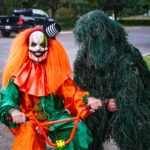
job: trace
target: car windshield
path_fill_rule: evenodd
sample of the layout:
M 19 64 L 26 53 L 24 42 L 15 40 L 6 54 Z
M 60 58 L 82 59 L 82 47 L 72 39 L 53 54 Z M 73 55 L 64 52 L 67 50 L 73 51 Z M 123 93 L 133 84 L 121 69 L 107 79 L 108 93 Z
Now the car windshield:
M 45 12 L 41 10 L 33 9 L 33 12 L 34 16 L 41 17 L 48 17 L 48 14 Z
M 32 16 L 32 11 L 17 11 L 13 13 L 14 16 L 18 16 L 22 15 L 27 16 Z

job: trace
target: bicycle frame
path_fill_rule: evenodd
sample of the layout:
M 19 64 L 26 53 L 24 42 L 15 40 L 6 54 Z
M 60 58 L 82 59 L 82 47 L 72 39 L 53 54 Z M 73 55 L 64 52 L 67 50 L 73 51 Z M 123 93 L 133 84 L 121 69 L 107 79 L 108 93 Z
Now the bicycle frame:
M 78 116 L 66 119 L 54 121 L 50 121 L 45 123 L 42 123 L 40 122 L 35 119 L 27 117 L 26 120 L 33 120 L 35 121 L 38 128 L 42 134 L 48 144 L 53 147 L 59 147 L 57 148 L 63 147 L 67 144 L 69 144 L 72 140 L 75 134 L 76 130 L 77 127 L 81 117 L 81 113 L 86 110 L 91 108 L 89 107 L 91 106 L 87 106 L 81 110 L 77 115 Z M 70 135 L 68 139 L 65 141 L 61 139 L 56 141 L 56 143 L 53 143 L 47 135 L 45 131 L 44 130 L 44 129 L 48 129 L 49 131 L 51 130 L 45 127 L 46 126 L 51 126 L 51 125 L 63 122 L 69 122 L 71 121 L 75 121 Z M 7 121 L 9 122 L 13 120 L 12 119 L 11 117 L 7 117 L 6 120 Z
M 69 144 L 72 140 L 74 136 L 77 126 L 80 120 L 81 114 L 84 110 L 88 109 L 90 108 L 85 107 L 87 108 L 82 109 L 77 115 L 78 116 L 66 119 L 54 121 L 50 121 L 45 123 L 43 123 L 36 121 L 37 125 L 46 141 L 50 146 L 57 147 L 63 147 L 67 144 Z M 51 125 L 63 122 L 69 122 L 71 121 L 75 121 L 74 124 L 74 125 L 71 132 L 70 137 L 65 141 L 64 141 L 61 139 L 56 141 L 56 143 L 53 143 L 48 137 L 45 132 L 43 127 L 46 126 L 51 126 Z

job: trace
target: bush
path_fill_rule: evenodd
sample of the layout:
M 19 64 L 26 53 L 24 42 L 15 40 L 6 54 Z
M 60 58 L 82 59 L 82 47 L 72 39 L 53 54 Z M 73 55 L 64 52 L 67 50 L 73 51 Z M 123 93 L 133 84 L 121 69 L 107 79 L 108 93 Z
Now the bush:
M 126 26 L 150 26 L 150 20 L 146 19 L 148 20 L 141 20 L 143 19 L 139 20 L 130 19 L 128 20 L 118 20 L 119 23 Z
M 73 18 L 70 18 L 66 19 L 57 19 L 58 24 L 59 23 L 62 28 L 62 30 L 66 30 L 71 29 L 73 28 L 76 22 L 77 21 Z
M 57 12 L 56 17 L 57 22 L 61 25 L 62 29 L 62 30 L 66 30 L 71 29 L 74 27 L 75 21 L 76 21 L 74 16 L 75 16 L 74 12 L 70 9 L 66 8 L 62 7 L 64 8 L 60 8 Z

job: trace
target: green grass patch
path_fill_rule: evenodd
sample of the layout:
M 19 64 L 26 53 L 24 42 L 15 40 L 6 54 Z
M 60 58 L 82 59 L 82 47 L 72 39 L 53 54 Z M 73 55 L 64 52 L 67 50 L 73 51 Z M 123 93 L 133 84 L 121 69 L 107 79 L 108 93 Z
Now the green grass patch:
M 146 62 L 149 69 L 150 71 L 150 53 L 148 56 L 147 54 L 144 58 L 144 59 Z

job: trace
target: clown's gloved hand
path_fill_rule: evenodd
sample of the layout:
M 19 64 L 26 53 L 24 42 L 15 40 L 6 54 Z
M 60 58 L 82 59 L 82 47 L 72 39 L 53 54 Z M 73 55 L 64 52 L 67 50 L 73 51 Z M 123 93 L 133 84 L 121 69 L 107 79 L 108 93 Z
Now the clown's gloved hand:
M 20 123 L 24 123 L 26 121 L 26 117 L 25 114 L 16 109 L 12 108 L 9 110 L 9 113 L 11 116 L 13 120 L 13 123 L 20 124 Z
M 102 101 L 99 99 L 97 99 L 93 97 L 88 97 L 87 100 L 87 105 L 90 105 L 91 107 L 90 111 L 94 111 L 93 112 L 96 110 L 101 108 L 102 106 Z

